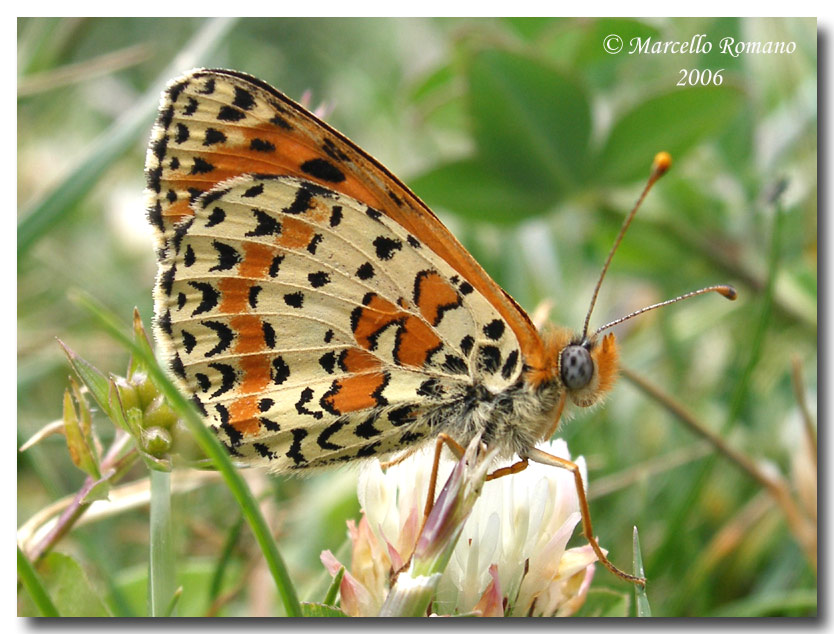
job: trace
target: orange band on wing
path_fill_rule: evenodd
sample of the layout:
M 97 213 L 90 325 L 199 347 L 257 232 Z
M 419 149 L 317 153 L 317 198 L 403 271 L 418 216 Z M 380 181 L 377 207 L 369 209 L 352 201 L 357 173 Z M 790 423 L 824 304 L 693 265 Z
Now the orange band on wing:
M 386 385 L 386 376 L 381 373 L 373 373 L 352 376 L 336 381 L 332 392 L 323 398 L 323 402 L 333 411 L 340 413 L 344 413 L 367 409 L 378 406 L 381 402 L 377 392 Z
M 258 406 L 258 397 L 254 395 L 242 397 L 231 402 L 229 406 L 230 424 L 238 431 L 243 434 L 247 435 L 258 434 L 261 424 L 258 418 L 259 413 Z

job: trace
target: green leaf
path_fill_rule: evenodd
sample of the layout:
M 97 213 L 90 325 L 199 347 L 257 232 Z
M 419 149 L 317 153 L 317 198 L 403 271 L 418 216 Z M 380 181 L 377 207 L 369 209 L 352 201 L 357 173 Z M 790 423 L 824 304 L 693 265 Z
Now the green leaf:
M 73 559 L 67 555 L 56 552 L 49 552 L 39 563 L 37 568 L 47 590 L 61 616 L 90 617 L 110 616 L 109 610 L 100 598 L 101 592 L 92 586 L 80 565 Z
M 112 412 L 109 399 L 110 381 L 101 371 L 74 352 L 59 339 L 58 341 L 68 358 L 69 362 L 81 381 L 86 385 L 94 399 L 105 414 L 112 418 Z
M 111 488 L 111 480 L 117 473 L 115 469 L 111 469 L 104 474 L 103 474 L 102 478 L 93 484 L 81 501 L 82 504 L 89 504 L 95 501 L 108 499 Z
M 552 207 L 553 201 L 551 196 L 538 191 L 520 188 L 503 173 L 476 159 L 466 159 L 443 165 L 409 181 L 415 192 L 433 208 L 444 208 L 471 219 L 506 223 L 517 222 L 522 218 L 543 213 Z
M 692 148 L 733 123 L 734 118 L 744 104 L 743 94 L 733 87 L 719 86 L 682 88 L 645 100 L 616 121 L 605 145 L 599 154 L 596 178 L 602 183 L 624 183 L 647 177 L 652 160 L 658 151 L 670 152 L 674 160 L 679 160 Z
M 526 57 L 493 50 L 477 55 L 469 69 L 470 101 L 474 132 L 481 159 L 508 180 L 514 182 L 519 190 L 534 190 L 554 200 L 575 188 L 584 179 L 591 127 L 590 105 L 584 89 L 575 78 L 540 62 Z
M 329 605 L 315 603 L 301 602 L 301 608 L 302 616 L 307 617 L 348 617 L 348 615 L 339 609 Z
M 64 394 L 63 411 L 64 430 L 68 449 L 73 463 L 88 475 L 95 479 L 100 477 L 98 466 L 90 447 L 83 433 L 80 418 L 84 417 L 83 413 L 79 416 L 75 406 L 76 404 L 70 391 L 66 390 Z M 75 393 L 81 400 L 77 401 L 78 408 L 83 410 L 86 405 L 76 387 Z

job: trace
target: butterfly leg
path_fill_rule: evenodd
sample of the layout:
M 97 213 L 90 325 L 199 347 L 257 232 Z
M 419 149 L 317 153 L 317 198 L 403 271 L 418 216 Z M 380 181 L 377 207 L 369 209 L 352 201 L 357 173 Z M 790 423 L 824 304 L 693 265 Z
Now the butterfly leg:
M 486 476 L 487 481 L 493 480 L 502 477 L 520 472 L 526 469 L 529 463 L 528 458 L 523 458 L 523 459 L 507 467 L 500 468 Z
M 421 448 L 418 446 L 407 450 L 399 454 L 390 460 L 386 461 L 381 461 L 380 466 L 384 471 L 391 467 L 396 465 L 400 463 L 411 456 Z
M 447 445 L 452 452 L 459 459 L 462 457 L 465 451 L 463 447 L 447 434 L 441 432 L 436 439 L 434 456 L 428 489 L 428 493 L 424 510 L 422 526 L 424 526 L 429 515 L 433 507 L 437 480 L 440 457 L 442 452 L 443 444 Z
M 526 457 L 530 460 L 546 465 L 566 469 L 573 474 L 581 512 L 583 525 L 583 533 L 600 561 L 612 573 L 621 578 L 641 586 L 645 586 L 645 578 L 634 576 L 620 570 L 611 563 L 602 551 L 593 533 L 590 514 L 581 473 L 577 463 L 555 456 L 534 448 L 530 450 Z

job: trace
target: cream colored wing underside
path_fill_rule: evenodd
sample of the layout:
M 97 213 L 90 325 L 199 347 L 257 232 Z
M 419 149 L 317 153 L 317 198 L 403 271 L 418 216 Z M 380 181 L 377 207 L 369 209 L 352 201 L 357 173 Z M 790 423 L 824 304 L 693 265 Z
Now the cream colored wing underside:
M 210 424 L 232 451 L 250 463 L 263 463 L 278 471 L 312 467 L 407 449 L 430 434 L 439 423 L 430 414 L 477 384 L 496 394 L 516 382 L 522 370 L 518 340 L 491 304 L 435 253 L 391 219 L 355 199 L 294 177 L 243 176 L 219 185 L 192 203 L 196 215 L 179 225 L 162 260 L 156 290 L 157 336 L 165 347 L 180 385 L 196 399 Z

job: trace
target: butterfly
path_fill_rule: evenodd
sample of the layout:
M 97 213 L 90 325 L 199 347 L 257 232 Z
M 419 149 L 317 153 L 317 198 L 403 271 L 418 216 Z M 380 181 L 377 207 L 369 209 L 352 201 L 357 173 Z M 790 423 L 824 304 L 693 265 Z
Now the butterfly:
M 367 458 L 403 455 L 441 436 L 464 447 L 476 436 L 502 455 L 541 460 L 534 445 L 553 434 L 566 401 L 584 408 L 598 402 L 614 383 L 619 358 L 613 333 L 600 337 L 560 327 L 537 330 L 527 313 L 493 280 L 423 202 L 381 164 L 334 129 L 266 83 L 238 71 L 200 69 L 172 81 L 163 93 L 146 160 L 149 221 L 155 229 L 159 268 L 155 289 L 155 333 L 180 388 L 191 397 L 208 425 L 241 464 L 265 466 L 276 473 L 302 472 Z

